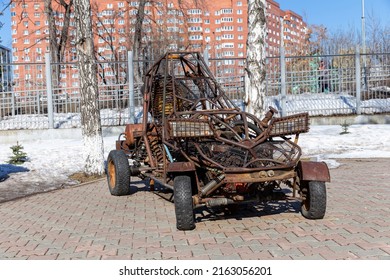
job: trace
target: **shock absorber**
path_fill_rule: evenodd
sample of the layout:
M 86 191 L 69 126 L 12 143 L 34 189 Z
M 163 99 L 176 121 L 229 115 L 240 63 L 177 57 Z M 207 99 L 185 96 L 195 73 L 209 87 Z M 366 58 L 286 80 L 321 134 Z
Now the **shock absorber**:
M 157 163 L 162 162 L 163 158 L 163 154 L 161 145 L 158 142 L 158 138 L 156 137 L 150 136 L 149 139 L 150 147 L 153 154 L 156 157 Z

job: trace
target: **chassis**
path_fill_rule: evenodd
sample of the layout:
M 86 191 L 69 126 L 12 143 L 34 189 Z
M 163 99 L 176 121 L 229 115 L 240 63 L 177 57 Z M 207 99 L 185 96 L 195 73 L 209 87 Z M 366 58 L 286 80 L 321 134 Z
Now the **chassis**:
M 136 176 L 150 180 L 150 188 L 153 192 L 155 182 L 173 191 L 177 230 L 191 230 L 195 228 L 195 219 L 194 208 L 201 205 L 209 207 L 225 206 L 243 203 L 264 201 L 276 199 L 274 195 L 283 185 L 291 188 L 293 197 L 298 193 L 302 203 L 301 212 L 304 217 L 311 219 L 320 219 L 324 217 L 326 209 L 326 190 L 325 183 L 331 179 L 325 163 L 300 160 L 301 150 L 297 143 L 299 134 L 309 131 L 308 113 L 276 118 L 274 114 L 278 112 L 271 107 L 262 120 L 253 115 L 239 109 L 225 93 L 212 74 L 200 54 L 196 52 L 171 52 L 166 54 L 153 65 L 145 76 L 143 90 L 143 116 L 142 123 L 128 124 L 116 143 L 116 149 L 110 152 L 107 161 L 107 175 L 109 188 L 111 195 L 128 195 L 130 191 L 130 176 Z M 296 135 L 293 140 L 289 135 Z

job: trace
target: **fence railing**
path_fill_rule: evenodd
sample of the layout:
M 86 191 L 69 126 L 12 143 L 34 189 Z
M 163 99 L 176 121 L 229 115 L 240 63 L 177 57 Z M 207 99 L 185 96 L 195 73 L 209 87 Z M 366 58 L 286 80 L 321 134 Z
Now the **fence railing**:
M 282 116 L 300 112 L 309 112 L 310 116 L 355 114 L 390 113 L 390 54 L 386 53 L 333 55 L 319 56 L 285 56 L 282 51 L 280 57 L 267 57 L 267 67 L 265 108 L 272 106 L 278 109 Z M 18 63 L 3 65 L 0 69 L 12 69 L 13 73 L 12 81 L 0 78 L 3 84 L 12 84 L 11 87 L 0 86 L 0 130 L 19 129 L 69 128 L 80 127 L 80 99 L 78 70 L 75 63 L 51 63 L 47 54 L 45 63 Z M 127 61 L 98 61 L 99 104 L 102 126 L 123 125 L 130 122 L 139 122 L 142 114 L 141 80 L 134 79 L 142 61 L 133 61 L 130 51 Z M 215 59 L 207 58 L 210 68 L 230 98 L 238 105 L 243 108 L 245 93 L 244 74 L 245 58 L 233 58 Z M 319 68 L 322 60 L 325 67 Z M 153 63 L 148 60 L 148 66 Z

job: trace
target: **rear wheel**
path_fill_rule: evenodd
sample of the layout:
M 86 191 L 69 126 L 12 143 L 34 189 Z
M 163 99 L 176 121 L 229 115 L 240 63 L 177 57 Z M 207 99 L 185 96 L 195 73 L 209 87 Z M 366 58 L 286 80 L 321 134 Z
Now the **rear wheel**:
M 193 207 L 192 190 L 191 177 L 186 175 L 175 176 L 174 183 L 174 199 L 177 230 L 193 230 L 195 227 L 195 219 Z
M 128 195 L 130 192 L 130 174 L 129 163 L 126 155 L 123 151 L 119 150 L 112 150 L 109 154 L 107 160 L 107 177 L 110 194 L 116 196 Z
M 301 187 L 303 199 L 301 208 L 301 212 L 304 217 L 310 219 L 321 219 L 324 217 L 326 210 L 326 189 L 325 182 L 315 181 L 305 181 Z

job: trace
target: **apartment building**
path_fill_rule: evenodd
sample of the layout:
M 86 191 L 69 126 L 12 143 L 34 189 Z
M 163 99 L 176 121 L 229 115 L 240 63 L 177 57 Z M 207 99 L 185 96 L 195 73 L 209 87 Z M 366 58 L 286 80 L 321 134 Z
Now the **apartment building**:
M 11 60 L 11 50 L 8 48 L 4 46 L 0 45 L 0 92 L 5 92 L 10 91 L 12 82 L 12 78 L 11 65 L 10 66 Z
M 295 54 L 297 49 L 301 49 L 307 40 L 308 30 L 307 24 L 303 20 L 302 16 L 290 10 L 282 11 L 278 2 L 267 0 L 267 25 L 268 31 L 266 51 L 269 56 L 278 56 L 280 52 L 280 47 L 282 46 L 286 49 L 286 54 Z
M 220 75 L 236 73 L 243 76 L 243 60 L 236 60 L 232 58 L 244 58 L 246 54 L 246 39 L 248 31 L 247 20 L 247 0 L 194 1 L 162 0 L 147 2 L 145 8 L 145 17 L 143 21 L 142 36 L 142 57 L 148 59 L 154 59 L 160 54 L 168 50 L 194 50 L 203 51 L 207 48 L 211 59 L 225 59 L 218 63 L 224 66 Z M 13 1 L 11 5 L 12 45 L 13 61 L 21 63 L 31 62 L 40 63 L 44 61 L 44 53 L 49 52 L 49 39 L 50 27 L 56 26 L 55 31 L 59 37 L 65 25 L 66 14 L 64 7 L 59 6 L 58 1 L 53 1 L 54 19 L 52 23 L 47 19 L 43 0 L 26 0 L 22 1 Z M 137 12 L 140 6 L 139 1 L 111 0 L 92 1 L 96 53 L 99 60 L 124 60 L 127 50 L 131 50 L 137 17 Z M 267 0 L 266 12 L 268 33 L 266 50 L 269 55 L 277 55 L 282 43 L 289 48 L 295 45 L 301 44 L 306 37 L 307 28 L 301 16 L 291 11 L 282 11 L 277 1 Z M 73 18 L 73 13 L 70 13 L 69 35 L 66 49 L 67 61 L 76 60 L 76 51 L 73 45 L 75 33 Z M 21 74 L 19 69 L 15 69 L 14 78 L 33 78 L 29 73 Z

